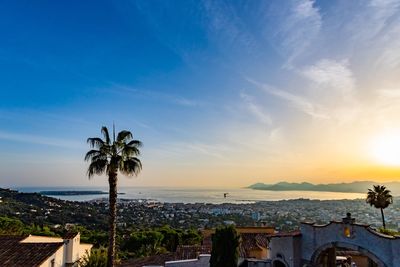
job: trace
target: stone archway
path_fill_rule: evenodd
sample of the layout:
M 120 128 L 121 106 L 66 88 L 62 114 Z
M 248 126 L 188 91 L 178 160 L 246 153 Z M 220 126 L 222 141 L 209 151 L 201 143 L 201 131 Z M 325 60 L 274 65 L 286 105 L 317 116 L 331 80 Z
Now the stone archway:
M 279 256 L 275 258 L 272 261 L 272 267 L 287 267 L 289 266 L 281 255 L 277 255 Z
M 283 261 L 279 260 L 274 260 L 272 266 L 275 267 L 287 267 L 287 266 Z
M 312 266 L 317 266 L 318 261 L 319 257 L 323 252 L 333 248 L 342 248 L 357 251 L 361 253 L 369 258 L 376 263 L 378 267 L 389 267 L 381 260 L 375 255 L 367 249 L 351 244 L 343 242 L 331 242 L 323 245 L 316 249 L 313 254 L 311 258 L 311 262 Z

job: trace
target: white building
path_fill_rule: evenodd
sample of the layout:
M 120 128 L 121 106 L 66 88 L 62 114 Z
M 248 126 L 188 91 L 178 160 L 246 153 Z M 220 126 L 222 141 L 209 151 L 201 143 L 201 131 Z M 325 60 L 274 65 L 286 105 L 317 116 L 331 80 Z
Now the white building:
M 93 245 L 80 243 L 80 233 L 75 234 L 67 234 L 64 238 L 39 236 L 30 235 L 26 237 L 16 236 L 0 236 L 0 260 L 1 266 L 23 266 L 27 267 L 31 266 L 48 267 L 60 267 L 77 266 L 77 262 L 84 255 L 89 252 Z

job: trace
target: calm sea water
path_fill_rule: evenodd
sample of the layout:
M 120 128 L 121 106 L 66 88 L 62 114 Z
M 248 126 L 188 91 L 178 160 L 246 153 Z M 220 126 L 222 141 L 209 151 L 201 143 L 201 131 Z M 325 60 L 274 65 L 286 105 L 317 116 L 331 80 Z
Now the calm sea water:
M 357 193 L 316 192 L 310 191 L 275 191 L 255 190 L 244 188 L 177 188 L 155 187 L 121 187 L 118 191 L 125 194 L 119 195 L 119 198 L 128 199 L 140 199 L 155 200 L 160 202 L 179 203 L 211 203 L 215 204 L 228 203 L 253 203 L 257 201 L 272 201 L 303 198 L 308 199 L 330 200 L 339 199 L 350 199 L 365 198 L 365 194 Z M 14 188 L 22 192 L 36 192 L 53 190 L 57 191 L 66 190 L 95 190 L 108 191 L 107 187 L 82 187 L 78 188 L 66 187 L 26 187 L 24 188 Z M 106 195 L 89 195 L 67 196 L 51 196 L 59 199 L 77 201 L 86 201 L 101 198 L 105 198 L 108 196 Z M 224 198 L 224 192 L 228 194 Z

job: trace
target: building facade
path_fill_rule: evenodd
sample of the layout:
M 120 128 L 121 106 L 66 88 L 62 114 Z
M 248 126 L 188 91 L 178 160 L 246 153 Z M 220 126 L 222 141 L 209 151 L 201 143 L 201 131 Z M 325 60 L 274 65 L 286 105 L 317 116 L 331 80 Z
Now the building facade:
M 21 236 L 0 236 L 0 260 L 1 266 L 21 266 L 28 267 L 32 266 L 47 267 L 62 267 L 77 266 L 80 259 L 86 254 L 90 254 L 91 244 L 86 244 L 80 243 L 80 233 L 74 234 L 67 234 L 64 238 L 39 236 L 31 235 L 23 237 Z

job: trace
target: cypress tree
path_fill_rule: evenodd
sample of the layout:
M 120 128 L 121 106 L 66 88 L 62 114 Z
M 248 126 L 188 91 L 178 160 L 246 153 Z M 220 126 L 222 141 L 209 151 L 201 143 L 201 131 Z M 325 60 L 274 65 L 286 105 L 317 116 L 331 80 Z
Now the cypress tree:
M 234 226 L 223 227 L 217 228 L 215 233 L 212 237 L 212 249 L 210 263 L 210 267 L 237 267 L 238 262 L 239 252 L 238 245 L 239 247 L 240 238 Z

